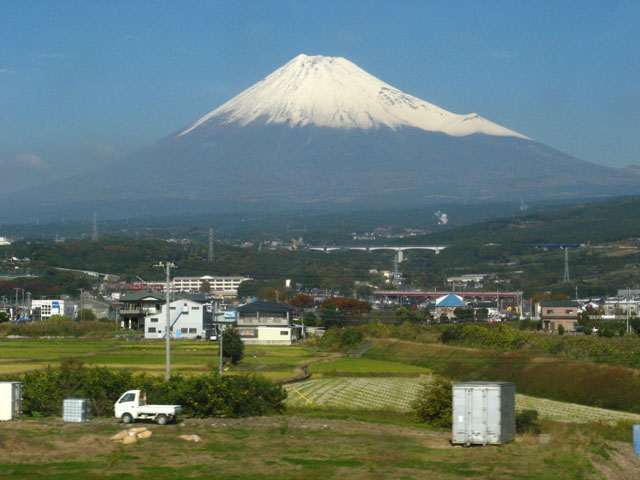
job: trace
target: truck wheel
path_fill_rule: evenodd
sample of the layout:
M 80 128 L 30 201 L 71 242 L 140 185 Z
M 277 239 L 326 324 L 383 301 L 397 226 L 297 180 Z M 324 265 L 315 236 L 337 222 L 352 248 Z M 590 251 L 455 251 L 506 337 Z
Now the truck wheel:
M 156 417 L 156 422 L 160 425 L 165 425 L 168 423 L 168 419 L 166 415 L 162 414 L 161 414 Z
M 131 414 L 127 413 L 124 413 L 121 418 L 122 422 L 126 424 L 134 423 L 133 422 L 134 420 Z

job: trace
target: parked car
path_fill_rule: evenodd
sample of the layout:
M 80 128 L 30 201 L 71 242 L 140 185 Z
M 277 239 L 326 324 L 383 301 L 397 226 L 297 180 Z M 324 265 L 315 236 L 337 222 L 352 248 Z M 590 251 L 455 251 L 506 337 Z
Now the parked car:
M 150 419 L 161 425 L 164 425 L 171 421 L 175 420 L 177 416 L 181 411 L 181 405 L 146 405 L 146 392 L 143 390 L 131 390 L 124 393 L 118 400 L 114 406 L 115 413 L 115 417 L 120 419 L 124 423 L 132 423 L 138 419 Z

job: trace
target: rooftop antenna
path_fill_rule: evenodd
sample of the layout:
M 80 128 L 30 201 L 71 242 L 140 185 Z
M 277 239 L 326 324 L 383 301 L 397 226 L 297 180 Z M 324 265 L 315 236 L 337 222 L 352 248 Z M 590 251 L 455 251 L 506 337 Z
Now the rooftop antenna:
M 209 240 L 208 261 L 211 263 L 215 262 L 214 261 L 214 255 L 213 234 L 213 230 L 211 227 L 209 230 Z
M 93 224 L 92 239 L 93 241 L 97 241 L 98 239 L 97 220 L 97 213 L 94 212 L 93 219 Z
M 569 269 L 568 247 L 564 247 L 565 252 L 564 273 L 563 283 L 567 284 L 570 282 Z

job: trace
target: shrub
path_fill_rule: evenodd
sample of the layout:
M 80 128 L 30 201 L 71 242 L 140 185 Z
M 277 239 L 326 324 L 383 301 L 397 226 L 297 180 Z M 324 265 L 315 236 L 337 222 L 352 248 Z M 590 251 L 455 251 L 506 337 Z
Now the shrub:
M 522 433 L 531 432 L 537 434 L 541 432 L 540 425 L 538 421 L 538 412 L 535 410 L 524 410 L 517 413 L 515 418 L 516 426 L 516 433 Z
M 365 336 L 362 330 L 352 327 L 343 329 L 341 334 L 340 339 L 341 346 L 345 348 L 353 348 L 361 344 L 364 340 Z
M 563 325 L 559 325 L 557 330 L 558 334 L 559 335 L 563 335 L 565 333 L 565 329 L 564 329 Z
M 181 404 L 184 415 L 196 417 L 218 416 L 241 417 L 283 412 L 286 393 L 279 384 L 274 384 L 264 378 L 255 376 L 221 376 L 216 373 L 183 377 L 177 374 L 168 381 L 161 377 L 134 374 L 127 370 L 112 370 L 102 367 L 86 368 L 78 361 L 69 361 L 59 367 L 26 373 L 23 378 L 23 413 L 33 415 L 60 415 L 64 398 L 89 398 L 92 416 L 113 416 L 113 405 L 123 392 L 133 389 L 146 389 L 149 403 Z
M 320 340 L 320 346 L 326 349 L 343 351 L 352 349 L 361 344 L 365 339 L 365 335 L 362 329 L 354 327 L 349 327 L 344 329 L 332 328 L 327 330 Z
M 431 383 L 424 386 L 423 389 L 411 406 L 414 417 L 417 421 L 426 423 L 435 427 L 446 428 L 450 428 L 452 424 L 452 383 L 444 377 L 436 376 Z
M 244 352 L 244 346 L 239 333 L 235 328 L 234 328 L 224 330 L 222 340 L 223 356 L 230 358 L 233 365 L 235 365 L 243 358 Z

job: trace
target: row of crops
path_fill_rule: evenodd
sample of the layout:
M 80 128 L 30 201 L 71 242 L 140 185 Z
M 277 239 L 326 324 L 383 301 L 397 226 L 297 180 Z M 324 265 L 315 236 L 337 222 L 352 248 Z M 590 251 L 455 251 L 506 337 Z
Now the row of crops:
M 313 379 L 284 386 L 288 393 L 287 405 L 294 407 L 353 409 L 388 410 L 408 411 L 412 402 L 419 393 L 423 385 L 429 381 L 429 377 L 409 378 L 389 377 L 385 378 L 375 377 L 338 377 L 329 377 Z M 541 417 L 561 421 L 585 422 L 627 420 L 640 423 L 640 415 L 538 398 L 516 394 L 516 410 L 536 409 Z

